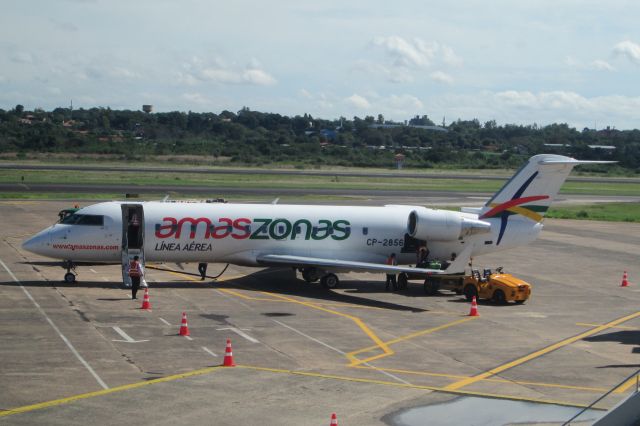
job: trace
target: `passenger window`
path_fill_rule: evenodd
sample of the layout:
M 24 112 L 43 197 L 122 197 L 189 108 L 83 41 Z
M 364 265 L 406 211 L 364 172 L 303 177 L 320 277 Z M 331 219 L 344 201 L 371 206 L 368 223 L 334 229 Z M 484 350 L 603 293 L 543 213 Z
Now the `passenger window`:
M 368 227 L 363 227 L 362 231 L 363 235 L 368 235 Z

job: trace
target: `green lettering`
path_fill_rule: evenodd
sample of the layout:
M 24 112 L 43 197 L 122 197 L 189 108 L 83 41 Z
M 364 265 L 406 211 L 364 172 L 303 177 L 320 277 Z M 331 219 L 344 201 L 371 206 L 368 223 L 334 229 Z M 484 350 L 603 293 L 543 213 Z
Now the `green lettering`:
M 312 238 L 315 240 L 321 240 L 327 238 L 330 234 L 332 227 L 332 222 L 327 220 L 322 219 L 324 220 L 319 220 L 319 225 L 320 225 L 324 224 L 325 226 L 324 227 L 318 226 L 315 231 L 315 232 L 312 233 Z M 324 233 L 323 236 L 319 234 Z
M 272 219 L 254 219 L 253 222 L 256 223 L 262 223 L 262 225 L 260 226 L 251 234 L 250 239 L 269 239 L 269 236 L 267 235 L 268 225 L 271 223 Z M 264 235 L 259 235 L 261 234 L 266 234 Z
M 308 240 L 309 240 L 311 236 L 312 230 L 312 226 L 310 221 L 306 219 L 298 219 L 293 225 L 291 234 L 291 238 L 293 241 L 296 237 L 296 235 L 300 233 L 302 224 L 306 225 L 305 238 L 303 239 Z
M 292 227 L 291 223 L 288 220 L 280 218 L 282 219 L 277 219 L 272 222 L 269 228 L 269 234 L 272 239 L 276 240 L 280 240 L 284 239 L 288 237 L 291 231 Z M 285 228 L 284 233 L 280 234 L 278 232 L 278 224 L 284 224 Z
M 350 235 L 351 230 L 350 226 L 350 222 L 346 220 L 338 220 L 333 222 L 333 226 L 334 232 L 331 236 L 332 239 L 339 241 L 347 239 Z M 338 235 L 335 233 L 342 233 L 342 235 Z

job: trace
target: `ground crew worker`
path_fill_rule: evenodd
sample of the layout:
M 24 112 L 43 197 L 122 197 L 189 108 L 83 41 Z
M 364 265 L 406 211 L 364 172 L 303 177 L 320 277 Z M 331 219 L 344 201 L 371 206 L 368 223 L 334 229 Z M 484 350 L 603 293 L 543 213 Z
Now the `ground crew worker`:
M 393 274 L 387 273 L 386 278 L 386 284 L 385 291 L 389 291 L 390 282 L 394 291 L 397 290 L 397 286 L 396 275 L 394 272 Z M 386 263 L 387 265 L 396 266 L 397 262 L 395 253 L 391 253 L 391 254 L 387 259 Z
M 199 263 L 198 266 L 198 270 L 201 276 L 201 280 L 205 280 L 206 276 L 206 273 L 208 264 L 206 263 Z
M 426 244 L 422 246 L 418 249 L 417 255 L 417 259 L 416 266 L 422 268 L 426 267 L 427 259 L 430 252 Z
M 136 295 L 138 290 L 140 286 L 140 282 L 144 275 L 144 270 L 139 260 L 139 256 L 135 255 L 133 259 L 128 266 L 128 275 L 131 279 L 132 285 L 132 299 L 137 299 Z

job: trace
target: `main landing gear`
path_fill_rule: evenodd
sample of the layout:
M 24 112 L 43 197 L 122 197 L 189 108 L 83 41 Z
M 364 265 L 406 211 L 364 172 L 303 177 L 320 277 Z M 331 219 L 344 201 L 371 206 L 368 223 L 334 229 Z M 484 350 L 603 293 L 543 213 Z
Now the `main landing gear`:
M 336 274 L 330 273 L 326 273 L 325 271 L 321 271 L 314 267 L 306 267 L 304 268 L 300 268 L 299 270 L 302 274 L 303 279 L 308 283 L 312 283 L 320 280 L 320 284 L 324 287 L 328 289 L 334 289 L 338 287 L 339 283 L 339 279 Z
M 76 268 L 74 263 L 70 260 L 66 260 L 68 261 L 65 261 L 63 266 L 67 271 L 64 276 L 64 282 L 71 284 L 76 282 L 77 273 L 75 271 Z

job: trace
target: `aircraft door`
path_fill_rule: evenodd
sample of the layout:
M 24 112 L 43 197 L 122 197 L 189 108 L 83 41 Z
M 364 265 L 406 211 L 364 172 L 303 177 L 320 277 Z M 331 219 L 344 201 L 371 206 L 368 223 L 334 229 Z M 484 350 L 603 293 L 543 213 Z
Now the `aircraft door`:
M 128 266 L 135 256 L 138 256 L 140 264 L 144 267 L 145 263 L 144 250 L 144 211 L 142 204 L 121 204 L 122 214 L 122 270 L 123 282 L 125 286 L 131 287 L 131 280 L 127 273 Z

